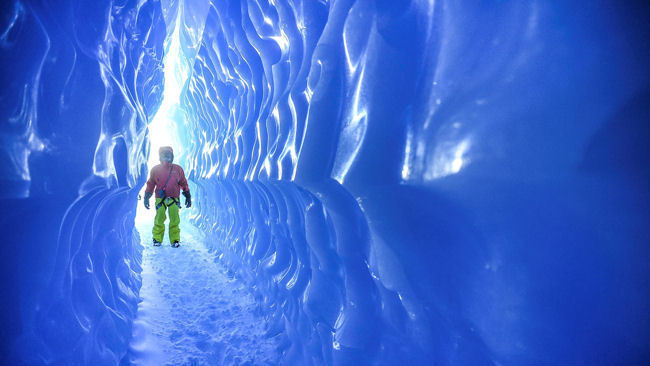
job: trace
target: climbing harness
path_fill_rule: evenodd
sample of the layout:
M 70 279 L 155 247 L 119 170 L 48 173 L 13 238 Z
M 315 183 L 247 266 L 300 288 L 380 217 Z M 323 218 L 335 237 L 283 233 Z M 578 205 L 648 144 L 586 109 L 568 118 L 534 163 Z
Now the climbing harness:
M 180 198 L 169 197 L 165 197 L 156 207 L 157 209 L 161 206 L 165 206 L 166 209 L 170 207 L 171 205 L 176 204 L 181 209 Z
M 167 185 L 168 184 L 172 174 L 173 169 L 173 165 L 170 166 L 170 171 L 166 182 L 162 189 L 161 188 L 158 192 L 158 194 L 162 199 L 160 203 L 156 205 L 156 210 L 158 209 L 165 200 L 167 198 L 165 190 Z M 168 205 L 165 207 L 169 207 L 169 205 Z

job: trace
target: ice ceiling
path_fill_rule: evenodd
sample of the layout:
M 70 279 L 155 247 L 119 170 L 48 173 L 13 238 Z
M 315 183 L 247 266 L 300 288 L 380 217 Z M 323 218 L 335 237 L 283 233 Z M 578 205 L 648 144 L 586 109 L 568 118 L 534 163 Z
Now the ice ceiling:
M 2 229 L 6 235 L 0 275 L 2 362 L 19 365 L 119 365 L 126 353 L 140 288 L 141 243 L 133 225 L 139 192 L 146 178 L 150 147 L 161 143 L 147 127 L 159 111 L 193 187 L 192 222 L 206 234 L 209 249 L 248 285 L 271 324 L 267 334 L 282 338 L 282 364 L 293 365 L 619 365 L 642 364 L 649 359 L 649 291 L 649 89 L 647 4 L 631 2 L 550 3 L 543 1 L 489 2 L 414 0 L 170 0 L 60 1 L 15 0 L 2 2 L 0 30 L 1 89 Z M 174 78 L 164 75 L 163 63 L 176 62 Z M 160 103 L 169 92 L 177 103 Z

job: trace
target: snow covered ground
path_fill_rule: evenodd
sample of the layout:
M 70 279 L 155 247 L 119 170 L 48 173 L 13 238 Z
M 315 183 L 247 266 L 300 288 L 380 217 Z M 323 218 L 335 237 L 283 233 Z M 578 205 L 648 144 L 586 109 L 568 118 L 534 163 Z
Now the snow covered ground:
M 141 218 L 135 222 L 144 244 L 141 299 L 133 329 L 133 336 L 126 365 L 277 365 L 279 358 L 276 339 L 265 337 L 265 320 L 254 313 L 255 305 L 254 299 L 244 285 L 228 274 L 225 268 L 219 264 L 203 244 L 203 237 L 199 230 L 182 219 L 181 226 L 182 245 L 179 249 L 170 247 L 167 236 L 161 248 L 150 245 L 152 220 Z

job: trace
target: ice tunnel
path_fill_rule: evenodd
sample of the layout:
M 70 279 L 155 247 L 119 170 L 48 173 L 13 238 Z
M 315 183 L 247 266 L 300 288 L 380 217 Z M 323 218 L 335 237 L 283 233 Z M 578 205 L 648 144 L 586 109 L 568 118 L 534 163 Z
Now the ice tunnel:
M 191 186 L 194 206 L 182 210 L 184 225 L 198 229 L 209 262 L 221 266 L 255 303 L 255 316 L 277 353 L 274 365 L 638 365 L 650 363 L 650 25 L 646 1 L 598 1 L 294 0 L 10 0 L 2 2 L 0 33 L 1 228 L 5 236 L 0 257 L 0 364 L 5 365 L 128 365 L 135 321 L 143 304 L 143 251 L 150 250 L 149 232 L 135 229 L 136 208 L 162 133 L 172 137 Z M 258 363 L 240 357 L 198 361 L 188 353 L 186 365 L 252 365 Z M 209 271 L 202 281 L 178 287 L 219 290 Z M 183 308 L 211 296 L 185 296 L 179 306 Z M 163 131 L 153 128 L 160 114 Z M 215 319 L 213 336 L 222 329 Z

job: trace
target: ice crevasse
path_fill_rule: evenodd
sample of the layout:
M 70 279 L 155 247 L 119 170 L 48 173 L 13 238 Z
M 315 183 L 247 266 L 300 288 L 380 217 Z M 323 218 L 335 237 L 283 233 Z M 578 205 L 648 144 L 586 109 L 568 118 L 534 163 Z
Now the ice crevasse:
M 193 192 L 192 223 L 202 230 L 211 253 L 249 287 L 269 323 L 267 336 L 281 338 L 282 365 L 640 365 L 650 361 L 650 224 L 650 155 L 647 148 L 650 135 L 649 11 L 645 2 L 450 1 L 404 0 L 167 0 L 63 1 L 13 0 L 3 2 L 0 20 L 0 143 L 3 250 L 0 259 L 0 360 L 7 365 L 120 365 L 127 351 L 141 283 L 142 244 L 133 226 L 139 194 L 147 177 L 151 121 L 165 96 L 164 58 L 175 36 L 180 45 L 178 72 L 183 75 L 178 104 L 170 117 L 179 163 L 185 167 Z

